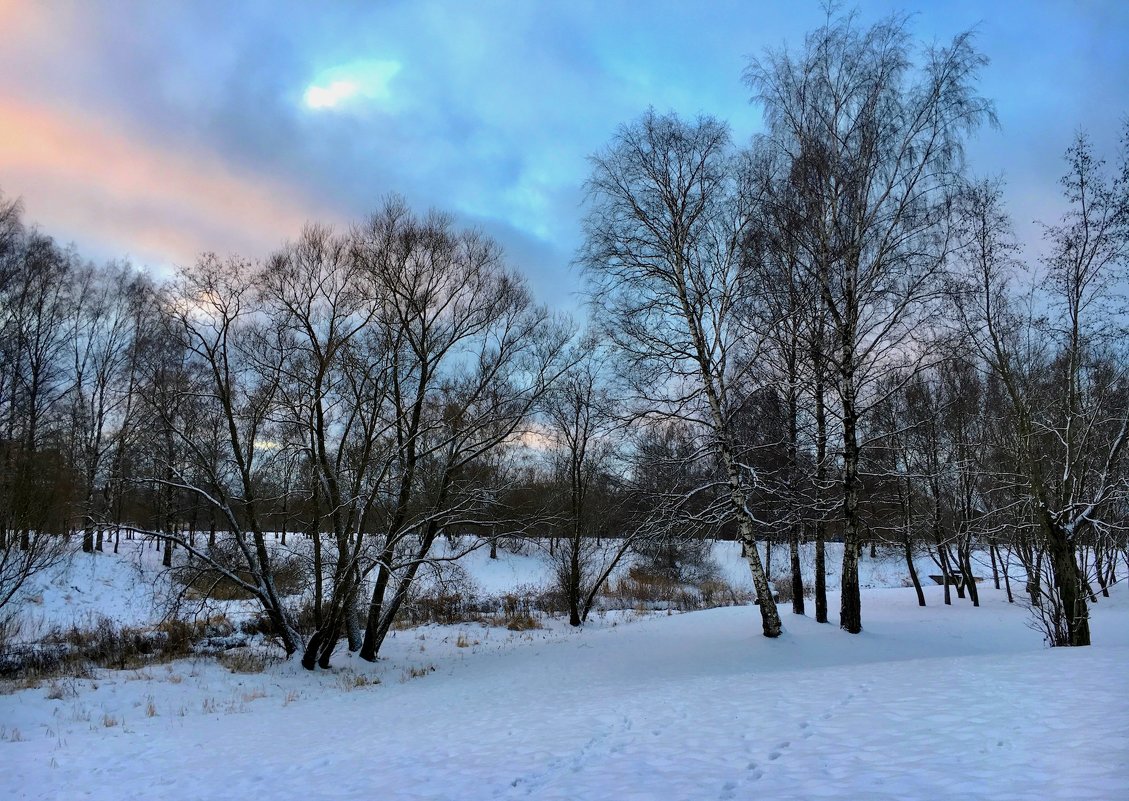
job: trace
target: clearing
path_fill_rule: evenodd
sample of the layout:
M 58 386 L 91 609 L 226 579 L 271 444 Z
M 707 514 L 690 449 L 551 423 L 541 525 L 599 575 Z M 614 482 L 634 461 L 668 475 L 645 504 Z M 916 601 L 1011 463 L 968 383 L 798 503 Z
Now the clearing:
M 890 558 L 868 573 L 896 585 L 863 591 L 864 634 L 855 637 L 781 608 L 787 632 L 774 642 L 760 637 L 756 608 L 740 606 L 677 614 L 607 611 L 579 631 L 552 619 L 541 629 L 519 632 L 473 623 L 399 630 L 374 666 L 339 651 L 332 671 L 309 674 L 292 663 L 275 663 L 256 673 L 233 673 L 208 656 L 45 683 L 0 695 L 0 797 L 15 799 L 516 799 L 1009 799 L 1120 799 L 1129 783 L 1129 593 L 1120 586 L 1093 607 L 1093 648 L 1047 650 L 1022 609 L 985 581 L 979 610 L 962 600 L 944 607 L 941 587 L 925 587 L 929 606 L 921 609 Z M 60 575 L 37 596 L 41 618 L 55 621 L 74 611 L 80 586 L 96 587 L 93 604 L 141 620 L 144 593 L 152 590 L 120 556 L 100 555 L 70 569 L 85 572 L 68 591 Z M 490 583 L 526 579 L 538 569 L 534 559 L 505 554 L 496 564 L 476 554 L 467 569 Z M 726 551 L 727 574 L 741 564 Z

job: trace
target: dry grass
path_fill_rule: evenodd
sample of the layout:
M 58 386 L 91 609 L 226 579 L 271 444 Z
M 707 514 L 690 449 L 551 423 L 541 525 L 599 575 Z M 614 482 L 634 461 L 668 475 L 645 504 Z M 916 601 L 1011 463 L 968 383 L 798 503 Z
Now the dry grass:
M 369 686 L 374 686 L 381 683 L 379 677 L 373 677 L 363 673 L 357 673 L 347 672 L 339 676 L 337 684 L 343 691 L 350 691 Z
M 401 682 L 405 682 L 409 680 L 422 677 L 434 672 L 437 668 L 433 665 L 429 664 L 418 666 L 410 666 L 403 671 L 401 677 Z
M 641 566 L 634 566 L 629 569 L 628 574 L 614 583 L 603 597 L 610 606 L 642 612 L 651 611 L 686 611 L 723 606 L 741 605 L 751 602 L 753 597 L 750 592 L 736 588 L 716 576 L 707 576 L 694 583 L 682 583 L 661 572 L 653 571 Z
M 543 628 L 541 622 L 531 614 L 520 612 L 512 616 L 508 616 L 503 619 L 504 626 L 509 630 L 519 632 L 539 629 Z
M 272 660 L 265 655 L 248 648 L 239 648 L 221 653 L 217 657 L 217 661 L 233 673 L 248 674 L 256 674 L 264 672 Z
M 21 742 L 23 739 L 20 730 L 17 728 L 8 729 L 4 726 L 0 726 L 0 740 L 11 742 Z
M 50 700 L 62 700 L 66 698 L 70 698 L 77 697 L 78 692 L 74 679 L 63 679 L 50 681 L 45 697 Z
M 794 595 L 791 576 L 778 577 L 773 582 L 773 587 L 776 599 L 780 603 L 791 603 Z
M 26 683 L 59 678 L 90 678 L 92 666 L 120 670 L 136 670 L 192 655 L 195 644 L 207 637 L 224 636 L 234 631 L 234 627 L 225 615 L 216 615 L 206 619 L 188 621 L 172 618 L 153 626 L 138 627 L 120 626 L 108 617 L 102 617 L 87 626 L 57 627 L 51 630 L 36 644 L 7 652 L 0 668 L 0 674 Z M 170 682 L 177 683 L 182 679 L 170 677 Z

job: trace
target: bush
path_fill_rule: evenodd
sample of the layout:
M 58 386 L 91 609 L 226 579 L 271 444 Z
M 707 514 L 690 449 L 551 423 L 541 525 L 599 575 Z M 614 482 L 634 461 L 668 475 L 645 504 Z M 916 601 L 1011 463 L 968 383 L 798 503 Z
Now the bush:
M 255 597 L 221 570 L 205 561 L 196 560 L 173 568 L 173 577 L 185 587 L 185 596 L 190 599 L 225 600 L 247 600 Z M 299 554 L 277 552 L 272 562 L 275 586 L 281 596 L 293 595 L 301 591 L 307 580 L 308 566 Z M 253 576 L 246 568 L 243 554 L 234 540 L 225 539 L 208 548 L 208 558 L 217 565 L 234 574 L 247 583 L 254 584 Z
M 751 600 L 751 594 L 733 587 L 710 571 L 703 571 L 701 575 L 706 576 L 696 583 L 675 581 L 667 571 L 654 572 L 647 566 L 635 565 L 630 568 L 627 575 L 615 582 L 605 594 L 605 598 L 622 608 L 630 608 L 642 611 L 663 609 L 685 611 L 722 606 L 745 604 Z
M 719 579 L 720 569 L 711 556 L 712 541 L 702 539 L 669 537 L 657 540 L 644 540 L 633 546 L 637 556 L 635 565 L 650 574 L 664 578 L 675 584 L 700 584 L 705 581 Z
M 730 606 L 743 605 L 751 602 L 754 596 L 750 591 L 737 589 L 723 580 L 708 580 L 702 583 L 699 588 L 702 606 L 706 608 L 713 608 L 723 606 Z
M 774 593 L 779 603 L 791 603 L 793 599 L 793 588 L 791 576 L 777 578 L 773 582 Z
M 441 569 L 434 568 L 429 575 L 418 579 L 412 585 L 399 614 L 397 622 L 401 625 L 419 625 L 428 623 L 445 624 L 481 621 L 484 602 L 480 597 L 478 587 L 462 567 L 449 563 Z
M 61 676 L 85 677 L 90 675 L 89 668 L 132 669 L 189 656 L 210 639 L 225 639 L 234 632 L 234 627 L 225 615 L 216 615 L 206 619 L 190 621 L 172 618 L 150 627 L 119 626 L 108 617 L 100 617 L 87 627 L 52 628 L 38 643 L 11 650 L 0 661 L 0 676 L 37 679 Z
M 545 607 L 553 607 L 558 604 L 563 604 L 563 608 L 567 608 L 567 604 L 563 602 L 563 595 L 556 590 L 550 590 L 534 585 L 520 585 L 513 591 L 493 599 L 491 603 L 495 618 L 500 617 L 500 623 L 510 630 L 519 631 L 543 628 L 538 617 L 553 610 Z
M 503 620 L 506 628 L 512 631 L 524 631 L 544 628 L 539 620 L 527 612 L 520 612 L 513 615 L 506 615 Z

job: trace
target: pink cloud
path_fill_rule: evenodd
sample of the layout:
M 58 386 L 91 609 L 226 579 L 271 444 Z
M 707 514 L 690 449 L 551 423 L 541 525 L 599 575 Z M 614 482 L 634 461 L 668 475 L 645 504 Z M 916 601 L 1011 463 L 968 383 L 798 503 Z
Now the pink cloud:
M 170 142 L 154 143 L 110 121 L 70 109 L 40 105 L 18 98 L 0 96 L 0 186 L 8 196 L 23 196 L 29 218 L 40 223 L 48 233 L 75 239 L 80 245 L 97 243 L 102 249 L 156 262 L 187 263 L 205 249 L 260 257 L 300 231 L 303 224 L 312 218 L 332 223 L 336 216 L 293 186 L 225 164 L 214 155 Z

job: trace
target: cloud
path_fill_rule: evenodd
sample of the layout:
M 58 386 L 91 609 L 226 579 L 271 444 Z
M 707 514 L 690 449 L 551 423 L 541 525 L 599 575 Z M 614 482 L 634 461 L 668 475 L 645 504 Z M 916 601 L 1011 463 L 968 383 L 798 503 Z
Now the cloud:
M 799 8 L 724 0 L 703 6 L 659 0 L 643 15 L 636 4 L 587 1 L 533 4 L 488 0 L 472 5 L 446 0 L 345 1 L 317 6 L 292 0 L 197 0 L 191 3 L 97 2 L 0 0 L 0 104 L 0 183 L 7 194 L 24 195 L 30 218 L 88 248 L 99 243 L 105 253 L 183 262 L 203 247 L 258 256 L 293 234 L 307 217 L 332 221 L 371 212 L 388 192 L 402 193 L 416 209 L 438 206 L 495 235 L 550 298 L 568 294 L 578 283 L 567 265 L 580 240 L 585 157 L 605 144 L 619 126 L 650 105 L 689 116 L 703 111 L 730 121 L 738 142 L 760 129 L 760 117 L 739 77 L 748 57 L 768 46 L 801 46 L 803 33 L 823 19 L 817 3 Z M 994 60 L 985 74 L 985 92 L 999 99 L 1003 132 L 982 132 L 968 149 L 978 172 L 1009 174 L 1020 216 L 1047 214 L 1022 198 L 1054 199 L 1061 154 L 1075 126 L 1113 133 L 1124 107 L 1118 79 L 1129 67 L 1121 36 L 1129 3 L 1093 3 L 1084 10 L 1017 2 L 985 13 L 979 0 L 951 0 L 925 8 L 912 24 L 921 41 L 943 40 L 984 16 L 978 42 Z M 896 0 L 859 0 L 866 22 L 898 7 Z
M 337 66 L 324 71 L 305 91 L 303 99 L 307 107 L 315 110 L 335 108 L 353 101 L 384 101 L 391 97 L 389 84 L 403 67 L 398 61 L 366 60 Z
M 74 110 L 54 109 L 0 96 L 0 181 L 10 182 L 5 194 L 23 194 L 30 217 L 42 223 L 48 231 L 100 244 L 101 249 L 127 244 L 133 256 L 167 262 L 188 263 L 204 250 L 237 251 L 249 256 L 261 256 L 298 233 L 307 219 L 333 220 L 336 215 L 311 200 L 301 188 L 224 163 L 211 152 L 153 138 Z

